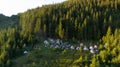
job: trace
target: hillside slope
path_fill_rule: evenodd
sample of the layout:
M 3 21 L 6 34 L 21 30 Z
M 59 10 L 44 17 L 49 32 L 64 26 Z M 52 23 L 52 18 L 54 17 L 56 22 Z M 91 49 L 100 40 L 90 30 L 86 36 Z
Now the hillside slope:
M 2 14 L 0 14 L 0 30 L 5 29 L 11 27 L 16 27 L 14 26 L 18 27 L 16 25 L 20 24 L 19 23 L 19 17 L 16 15 L 14 15 L 10 17 L 5 16 Z
M 59 66 L 59 64 L 64 66 L 60 66 L 61 67 L 75 67 L 73 66 L 80 67 L 119 67 L 120 65 L 120 0 L 69 0 L 62 3 L 49 5 L 44 5 L 35 9 L 29 10 L 16 16 L 9 17 L 5 17 L 2 15 L 0 15 L 4 17 L 1 17 L 4 27 L 3 28 L 1 24 L 2 30 L 1 32 L 0 30 L 0 66 L 3 67 L 19 67 L 17 66 L 24 67 L 31 67 L 29 66 L 36 67 L 59 67 Z M 18 16 L 19 23 L 19 27 L 15 28 L 8 28 L 10 26 L 9 22 L 16 21 L 18 21 L 16 19 Z M 60 45 L 65 46 L 70 46 L 70 51 L 67 47 L 59 48 Z M 27 55 L 23 55 L 23 54 L 26 49 L 29 53 Z M 59 44 L 57 40 L 61 40 L 64 42 L 60 44 Z M 76 43 L 78 46 L 79 50 L 76 51 Z M 35 49 L 38 44 L 40 48 Z M 46 41 L 50 39 L 51 43 Z M 56 50 L 56 46 L 59 47 Z M 65 42 L 69 42 L 67 43 L 65 45 Z M 82 46 L 80 45 L 82 42 Z M 71 49 L 72 46 L 72 51 Z
M 105 35 L 107 30 L 109 26 L 113 28 L 112 29 L 114 32 L 115 28 L 120 28 L 120 23 L 119 25 L 120 19 L 120 1 L 118 0 L 82 0 L 69 0 L 64 2 L 63 3 L 50 5 L 45 5 L 41 7 L 39 7 L 35 9 L 29 10 L 21 15 L 20 23 L 23 31 L 24 32 L 24 36 L 32 34 L 33 36 L 34 34 L 37 35 L 47 37 L 54 37 L 64 39 L 73 39 L 90 40 L 96 40 L 100 39 L 103 35 Z M 44 35 L 42 34 L 43 32 L 44 34 Z

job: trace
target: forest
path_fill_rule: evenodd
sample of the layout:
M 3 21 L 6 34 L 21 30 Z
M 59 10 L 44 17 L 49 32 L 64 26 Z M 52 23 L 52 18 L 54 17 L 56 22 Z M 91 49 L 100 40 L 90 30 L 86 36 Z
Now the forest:
M 5 16 L 2 14 L 0 14 L 0 67 L 119 67 L 120 63 L 120 11 L 120 0 L 66 0 L 65 2 L 55 4 L 45 5 L 41 6 L 43 7 L 38 7 L 34 9 L 30 9 L 23 13 L 20 13 L 16 15 L 14 15 L 10 17 Z M 64 41 L 61 43 L 68 42 L 73 45 L 70 45 L 70 48 L 61 48 L 60 49 L 58 45 L 48 45 L 50 39 L 56 40 L 58 39 Z M 90 53 L 89 51 L 93 49 L 92 48 L 85 49 L 84 47 L 89 47 L 92 46 L 97 46 L 93 50 L 97 50 L 97 53 Z M 28 54 L 23 54 L 24 50 L 28 50 Z M 66 46 L 63 43 L 61 47 Z M 75 46 L 77 50 L 74 49 L 74 45 Z M 79 46 L 79 49 L 77 49 L 77 46 Z M 46 47 L 46 46 L 50 46 L 51 47 Z

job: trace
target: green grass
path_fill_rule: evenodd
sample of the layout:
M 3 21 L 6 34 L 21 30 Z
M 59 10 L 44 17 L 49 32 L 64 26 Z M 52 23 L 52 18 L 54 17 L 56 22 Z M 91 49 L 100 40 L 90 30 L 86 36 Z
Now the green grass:
M 18 58 L 13 60 L 13 67 L 72 67 L 73 62 L 79 58 L 80 56 L 80 52 L 78 51 L 67 50 L 55 49 L 51 48 L 53 49 L 49 48 L 47 48 L 43 46 L 39 46 L 41 47 L 38 49 L 34 49 L 30 51 L 27 55 L 24 55 Z

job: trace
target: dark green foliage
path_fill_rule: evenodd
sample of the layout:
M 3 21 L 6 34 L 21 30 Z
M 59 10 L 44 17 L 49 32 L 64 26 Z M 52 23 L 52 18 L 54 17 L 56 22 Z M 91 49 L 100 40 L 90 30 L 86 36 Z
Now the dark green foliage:
M 17 27 L 19 23 L 19 15 L 14 15 L 10 17 L 5 16 L 1 14 L 0 15 L 0 30 L 5 29 L 10 27 L 14 28 L 12 27 Z
M 22 29 L 22 30 L 24 33 L 24 35 L 31 35 L 38 33 L 37 36 L 39 35 L 40 38 L 40 36 L 51 37 L 58 37 L 64 39 L 73 39 L 90 40 L 98 40 L 103 37 L 102 36 L 106 34 L 107 29 L 110 25 L 112 27 L 112 31 L 116 30 L 115 29 L 115 28 L 119 28 L 120 26 L 119 22 L 120 10 L 118 7 L 120 4 L 118 1 L 114 0 L 101 0 L 103 1 L 95 0 L 73 0 L 75 1 L 70 0 L 65 2 L 64 2 L 60 4 L 46 5 L 37 8 L 32 10 L 28 10 L 27 12 L 21 14 L 20 17 L 20 22 Z

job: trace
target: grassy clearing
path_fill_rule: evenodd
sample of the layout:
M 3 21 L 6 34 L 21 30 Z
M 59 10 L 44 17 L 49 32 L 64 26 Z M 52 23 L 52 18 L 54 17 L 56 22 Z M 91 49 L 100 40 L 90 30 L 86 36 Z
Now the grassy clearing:
M 31 51 L 26 55 L 24 55 L 14 60 L 13 61 L 14 65 L 13 63 L 14 66 L 12 67 L 73 67 L 73 62 L 78 59 L 79 59 L 80 55 L 82 55 L 79 51 L 67 50 L 57 49 L 53 48 L 49 48 L 42 46 L 41 45 L 39 49 L 34 49 Z

